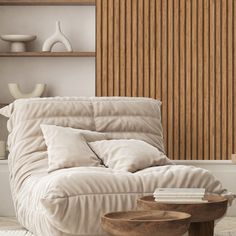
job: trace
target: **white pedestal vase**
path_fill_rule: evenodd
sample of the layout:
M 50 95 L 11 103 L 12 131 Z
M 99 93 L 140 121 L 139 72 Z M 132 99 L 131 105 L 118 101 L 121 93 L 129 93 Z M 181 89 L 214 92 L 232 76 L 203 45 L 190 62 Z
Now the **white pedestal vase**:
M 36 36 L 34 35 L 0 35 L 1 39 L 10 43 L 10 52 L 25 52 L 26 50 L 26 43 L 32 41 L 36 39 Z
M 57 21 L 56 24 L 56 29 L 55 33 L 44 42 L 43 46 L 42 51 L 48 52 L 52 51 L 53 46 L 57 43 L 61 43 L 66 47 L 67 51 L 72 52 L 72 47 L 67 37 L 62 33 L 60 25 L 60 21 Z

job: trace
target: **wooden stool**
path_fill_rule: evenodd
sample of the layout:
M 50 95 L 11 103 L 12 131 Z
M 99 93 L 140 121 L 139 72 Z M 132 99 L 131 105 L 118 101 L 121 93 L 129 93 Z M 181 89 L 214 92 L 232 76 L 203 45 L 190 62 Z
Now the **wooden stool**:
M 200 203 L 192 204 L 186 203 L 187 204 L 170 203 L 159 203 L 154 200 L 153 196 L 148 196 L 140 198 L 137 202 L 138 206 L 138 210 L 155 210 L 172 211 L 185 212 L 191 215 L 191 222 L 189 230 L 189 236 L 214 236 L 214 221 L 222 217 L 226 213 L 228 201 L 226 198 L 219 196 L 212 195 L 208 195 L 205 199 L 209 201 L 206 203 Z
M 188 231 L 191 216 L 187 213 L 168 211 L 129 211 L 125 212 L 117 212 L 109 213 L 103 216 L 101 220 L 102 227 L 105 231 L 111 235 L 116 236 L 181 236 Z

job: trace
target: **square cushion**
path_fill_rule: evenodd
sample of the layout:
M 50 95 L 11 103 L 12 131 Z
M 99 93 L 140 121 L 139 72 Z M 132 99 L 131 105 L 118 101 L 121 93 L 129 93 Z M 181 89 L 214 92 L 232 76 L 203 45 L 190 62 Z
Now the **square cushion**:
M 76 129 L 71 128 L 67 127 L 63 127 L 52 125 L 41 125 L 42 132 L 48 149 L 48 161 L 49 167 L 48 171 L 50 172 L 59 169 L 64 168 L 84 166 L 101 166 L 101 160 L 99 160 L 93 151 L 89 147 L 86 140 L 90 141 L 97 140 L 105 139 L 105 134 L 100 133 L 86 130 Z
M 92 149 L 104 163 L 108 167 L 117 170 L 122 170 L 127 171 L 134 172 L 141 169 L 144 169 L 151 166 L 171 164 L 173 163 L 160 151 L 155 147 L 141 140 L 131 139 L 119 139 L 117 140 L 102 140 L 93 142 L 89 142 L 89 145 Z

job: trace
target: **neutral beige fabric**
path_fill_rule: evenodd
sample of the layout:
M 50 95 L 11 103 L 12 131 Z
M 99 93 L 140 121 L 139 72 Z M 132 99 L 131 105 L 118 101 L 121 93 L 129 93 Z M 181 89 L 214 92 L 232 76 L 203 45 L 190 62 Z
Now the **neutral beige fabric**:
M 100 140 L 106 138 L 105 134 L 89 131 L 79 129 L 75 129 L 66 127 L 62 127 L 53 125 L 40 125 L 42 130 L 46 145 L 47 145 L 49 172 L 59 169 L 66 168 L 84 166 L 98 166 L 105 167 L 101 165 L 101 160 L 97 158 L 96 154 L 91 150 L 86 141 L 95 140 Z
M 96 131 L 106 133 L 110 139 L 137 139 L 142 140 L 156 147 L 164 152 L 160 110 L 160 102 L 152 99 L 144 98 L 105 98 L 42 98 L 17 100 L 12 104 L 0 111 L 9 117 L 8 128 L 10 133 L 8 143 L 10 152 L 9 161 L 11 188 L 17 216 L 21 224 L 38 236 L 64 236 L 87 235 L 103 235 L 100 223 L 100 216 L 106 212 L 121 210 L 129 210 L 135 208 L 137 198 L 153 192 L 156 187 L 203 187 L 208 191 L 221 194 L 227 193 L 208 171 L 193 167 L 171 165 L 152 167 L 133 173 L 122 171 L 116 171 L 108 168 L 94 167 L 80 167 L 61 169 L 47 174 L 48 164 L 47 149 L 40 126 L 42 124 L 49 124 L 80 129 Z
M 173 164 L 166 156 L 166 155 L 161 152 L 155 147 L 141 140 L 129 139 L 121 139 L 119 140 L 102 140 L 93 142 L 89 142 L 89 145 L 92 149 L 94 151 L 107 167 L 117 170 L 121 170 L 133 172 L 153 166 L 161 165 Z

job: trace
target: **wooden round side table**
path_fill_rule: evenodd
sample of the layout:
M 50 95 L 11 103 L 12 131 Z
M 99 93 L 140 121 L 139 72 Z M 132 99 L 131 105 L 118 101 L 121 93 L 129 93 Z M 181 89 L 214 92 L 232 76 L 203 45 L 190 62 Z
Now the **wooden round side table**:
M 189 203 L 184 204 L 172 203 L 159 203 L 154 200 L 153 196 L 147 196 L 140 198 L 137 202 L 138 210 L 151 210 L 174 211 L 183 212 L 187 213 L 191 215 L 191 222 L 189 230 L 189 236 L 214 236 L 214 221 L 222 217 L 226 213 L 228 201 L 226 198 L 219 196 L 209 195 L 204 198 L 208 200 L 208 202 L 204 203 L 189 204 Z
M 108 213 L 104 215 L 101 219 L 101 224 L 104 231 L 113 236 L 181 236 L 188 231 L 189 226 L 191 217 L 189 214 L 181 212 L 165 211 L 152 211 L 136 211 L 114 212 Z

